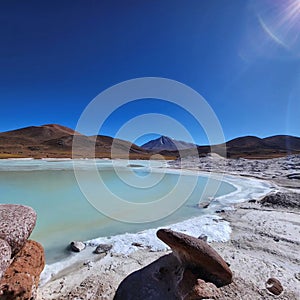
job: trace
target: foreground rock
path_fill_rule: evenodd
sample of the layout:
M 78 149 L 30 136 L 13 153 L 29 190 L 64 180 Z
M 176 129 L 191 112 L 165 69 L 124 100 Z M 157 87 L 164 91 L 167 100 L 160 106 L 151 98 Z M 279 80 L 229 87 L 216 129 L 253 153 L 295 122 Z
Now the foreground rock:
M 0 299 L 13 300 L 29 300 L 36 299 L 37 293 L 37 289 L 40 275 L 45 265 L 45 257 L 43 247 L 38 243 L 34 241 L 27 241 L 25 245 L 21 250 L 15 257 L 11 265 L 9 266 L 0 282 Z
M 11 248 L 7 242 L 1 239 L 0 240 L 0 281 L 1 279 L 8 267 L 10 263 L 11 255 Z
M 160 300 L 171 299 L 176 300 L 217 299 L 221 299 L 222 295 L 221 291 L 218 287 L 226 285 L 232 282 L 232 274 L 226 263 L 213 248 L 212 248 L 204 241 L 175 231 L 162 229 L 157 232 L 158 237 L 172 248 L 173 253 L 164 256 L 145 267 L 131 274 L 125 278 L 119 286 L 115 295 L 114 300 L 148 300 L 153 299 Z
M 266 283 L 266 287 L 268 291 L 275 295 L 279 295 L 283 292 L 283 288 L 279 280 L 275 278 L 269 278 Z
M 161 229 L 157 232 L 157 236 L 164 242 L 170 246 L 175 255 L 184 266 L 191 270 L 200 278 L 213 283 L 218 287 L 232 283 L 232 273 L 223 258 L 211 247 L 204 241 L 188 235 L 170 230 L 166 229 Z
M 25 206 L 21 205 L 5 204 L 0 204 L 0 238 L 6 241 L 11 247 L 13 256 L 20 251 L 20 250 L 25 244 L 27 240 L 35 226 L 37 217 L 35 212 L 32 208 Z

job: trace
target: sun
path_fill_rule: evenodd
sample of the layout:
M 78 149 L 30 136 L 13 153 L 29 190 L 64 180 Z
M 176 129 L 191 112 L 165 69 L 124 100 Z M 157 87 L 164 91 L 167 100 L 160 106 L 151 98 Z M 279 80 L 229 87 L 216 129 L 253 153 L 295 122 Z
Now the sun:
M 272 41 L 281 46 L 294 52 L 295 50 L 300 55 L 300 0 L 286 0 L 284 1 L 264 1 L 257 13 L 258 20 L 262 28 Z

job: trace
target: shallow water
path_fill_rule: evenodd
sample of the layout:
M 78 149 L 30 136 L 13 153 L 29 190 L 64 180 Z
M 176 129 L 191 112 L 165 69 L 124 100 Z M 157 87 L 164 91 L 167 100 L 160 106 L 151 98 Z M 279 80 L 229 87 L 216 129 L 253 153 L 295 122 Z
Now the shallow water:
M 173 213 L 165 218 L 154 222 L 137 224 L 126 223 L 114 220 L 97 211 L 86 199 L 78 185 L 72 167 L 72 161 L 28 161 L 7 161 L 0 161 L 0 203 L 12 203 L 28 205 L 34 208 L 38 215 L 38 221 L 31 238 L 41 242 L 45 248 L 48 263 L 58 261 L 67 255 L 66 246 L 73 240 L 86 240 L 102 236 L 109 236 L 129 232 L 137 232 L 148 228 L 152 228 L 181 221 L 196 216 L 205 214 L 206 210 L 198 208 L 198 202 L 207 201 L 212 197 L 216 197 L 233 192 L 236 188 L 228 183 L 215 181 L 216 185 L 220 184 L 217 191 L 208 189 L 204 190 L 208 179 L 204 176 L 198 176 L 194 190 L 182 206 Z M 121 180 L 112 167 L 111 161 L 99 160 L 97 166 L 102 179 L 107 188 L 113 191 L 112 197 L 120 197 L 129 202 L 138 203 L 146 203 L 157 200 L 170 192 L 178 182 L 180 174 L 166 172 L 162 177 L 161 172 L 151 172 L 149 162 L 132 162 L 131 167 L 127 167 L 130 163 L 120 162 L 116 169 L 123 176 Z M 89 168 L 90 161 L 80 161 L 82 167 L 81 174 L 88 185 L 89 189 L 98 200 L 110 203 L 111 199 L 107 198 L 103 199 L 102 189 L 104 188 L 92 174 Z M 183 175 L 183 186 L 188 186 L 191 181 L 196 180 L 194 175 Z M 157 182 L 149 188 L 138 188 L 139 182 Z M 176 197 L 185 197 L 184 191 L 179 189 L 176 193 Z M 124 178 L 136 183 L 136 187 L 131 186 L 124 182 Z M 159 163 L 155 162 L 153 167 L 159 167 Z M 125 212 L 119 210 L 120 216 Z M 118 207 L 113 208 L 118 212 Z M 134 173 L 130 172 L 133 167 Z

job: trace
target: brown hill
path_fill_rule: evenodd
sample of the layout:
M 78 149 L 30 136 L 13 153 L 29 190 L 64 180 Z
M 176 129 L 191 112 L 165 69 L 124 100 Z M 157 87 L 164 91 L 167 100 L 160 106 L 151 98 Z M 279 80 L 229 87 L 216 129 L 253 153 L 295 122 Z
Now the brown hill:
M 6 132 L 0 133 L 0 158 L 17 157 L 32 157 L 36 158 L 49 157 L 72 157 L 72 148 L 74 136 L 76 136 L 76 141 L 78 146 L 75 153 L 77 157 L 93 157 L 93 152 L 95 148 L 96 157 L 111 157 L 111 147 L 114 140 L 114 156 L 120 158 L 126 158 L 129 153 L 132 158 L 148 159 L 151 155 L 149 152 L 129 142 L 118 139 L 114 139 L 107 136 L 85 136 L 67 127 L 55 124 L 46 124 L 48 125 L 37 126 L 33 126 L 19 129 Z
M 227 156 L 233 158 L 243 157 L 248 158 L 269 158 L 283 156 L 290 154 L 295 154 L 300 153 L 300 138 L 286 135 L 285 136 L 281 135 L 282 136 L 275 136 L 264 138 L 260 138 L 253 136 L 248 136 L 234 139 L 226 143 L 227 149 Z
M 4 140 L 12 141 L 16 139 L 20 141 L 22 140 L 29 143 L 38 143 L 46 141 L 50 139 L 54 139 L 62 137 L 68 135 L 81 134 L 67 127 L 56 124 L 47 124 L 42 126 L 32 126 L 19 129 L 1 133 L 0 134 L 1 141 L 6 141 Z
M 287 149 L 291 151 L 299 151 L 300 149 L 300 138 L 298 137 L 286 135 L 275 135 L 277 136 L 273 136 L 266 138 L 262 139 L 265 141 L 272 144 L 273 145 L 275 145 L 281 149 Z

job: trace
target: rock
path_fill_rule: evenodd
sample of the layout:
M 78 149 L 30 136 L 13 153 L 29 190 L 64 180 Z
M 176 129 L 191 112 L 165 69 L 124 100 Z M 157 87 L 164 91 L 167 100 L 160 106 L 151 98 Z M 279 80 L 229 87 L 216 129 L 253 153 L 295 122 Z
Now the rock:
M 83 265 L 88 267 L 88 269 L 89 271 L 92 266 L 93 268 L 93 262 L 92 262 L 89 260 L 88 260 L 84 262 Z
M 209 299 L 207 298 L 215 299 L 216 297 L 220 297 L 221 293 L 217 287 L 212 283 L 209 283 L 204 281 L 200 279 L 197 279 L 197 283 L 193 288 L 193 290 L 192 290 L 195 295 L 195 297 L 193 298 L 188 298 L 191 299 Z
M 4 240 L 0 239 L 0 281 L 10 263 L 11 257 L 11 248 L 8 243 Z
M 83 242 L 79 241 L 73 241 L 70 243 L 70 247 L 72 251 L 76 252 L 80 252 L 85 249 L 86 246 Z
M 296 173 L 292 174 L 289 174 L 287 175 L 288 179 L 298 179 L 299 181 L 300 177 L 300 173 Z
M 95 254 L 99 254 L 106 253 L 110 250 L 111 250 L 112 246 L 113 245 L 107 244 L 99 244 L 96 248 L 94 252 Z
M 37 289 L 39 282 L 39 278 L 42 271 L 45 265 L 45 257 L 43 247 L 38 243 L 34 241 L 27 241 L 22 249 L 18 253 L 14 258 L 12 263 L 8 268 L 0 282 L 0 299 L 13 300 L 31 300 L 36 299 L 37 293 Z
M 300 271 L 299 273 L 295 273 L 294 276 L 296 279 L 300 281 Z
M 174 254 L 185 267 L 191 269 L 196 274 L 198 278 L 214 283 L 218 287 L 219 287 L 232 283 L 232 273 L 223 258 L 211 247 L 204 241 L 188 235 L 170 230 L 166 229 L 160 229 L 157 233 L 158 238 L 170 246 Z
M 283 292 L 283 288 L 279 280 L 275 278 L 269 278 L 266 283 L 266 287 L 268 291 L 275 295 L 279 295 Z
M 197 238 L 206 242 L 207 242 L 208 237 L 204 234 L 202 234 Z
M 209 207 L 210 203 L 211 202 L 204 201 L 206 202 L 200 202 L 198 205 L 199 208 L 201 208 L 205 209 Z
M 13 256 L 24 246 L 27 240 L 35 226 L 37 216 L 35 212 L 32 208 L 25 206 L 21 205 L 5 204 L 0 204 L 0 239 L 7 241 L 11 248 Z
M 268 206 L 290 208 L 300 208 L 300 194 L 298 193 L 288 193 L 278 192 L 276 193 L 272 193 L 266 196 L 260 200 L 260 203 L 264 206 Z
M 144 246 L 140 243 L 134 242 L 130 245 L 137 247 L 142 247 Z
M 256 203 L 256 199 L 251 199 L 247 201 L 250 203 Z
M 219 289 L 212 283 L 199 279 L 190 270 L 186 270 L 183 275 L 182 279 L 178 286 L 180 297 L 182 299 L 190 300 L 203 299 L 216 299 L 216 297 L 220 297 L 221 293 Z

